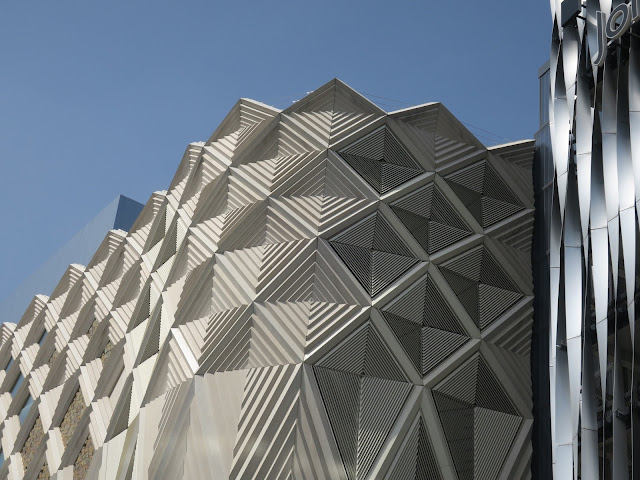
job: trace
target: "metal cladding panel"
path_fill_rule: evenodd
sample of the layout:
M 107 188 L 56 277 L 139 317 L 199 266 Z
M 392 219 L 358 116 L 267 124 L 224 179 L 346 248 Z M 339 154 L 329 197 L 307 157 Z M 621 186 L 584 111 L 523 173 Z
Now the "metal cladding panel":
M 550 426 L 554 478 L 640 478 L 640 440 L 638 322 L 635 300 L 640 292 L 638 252 L 638 203 L 640 196 L 640 125 L 635 117 L 640 105 L 640 43 L 637 35 L 640 4 L 635 0 L 628 3 L 592 0 L 582 2 L 582 16 L 566 19 L 565 8 L 570 2 L 552 2 L 553 30 L 548 90 L 549 99 L 549 131 L 540 134 L 541 162 L 546 156 L 547 145 L 551 146 L 554 170 L 545 193 L 545 234 L 540 243 L 548 246 L 547 264 L 540 262 L 538 291 L 550 301 L 538 318 L 548 326 Z
M 581 0 L 563 0 L 561 6 L 561 22 L 562 26 L 566 26 L 575 19 L 576 16 L 580 15 L 582 8 L 582 4 Z
M 283 112 L 250 100 L 241 99 L 208 141 L 189 145 L 167 192 L 155 192 L 127 233 L 110 231 L 86 267 L 70 266 L 50 298 L 36 297 L 18 325 L 3 328 L 0 340 L 0 441 L 6 459 L 0 469 L 1 478 L 55 478 L 254 479 L 459 479 L 530 478 L 532 411 L 530 365 L 532 318 L 531 234 L 533 225 L 532 140 L 485 149 L 441 104 L 430 104 L 388 114 L 341 82 L 335 79 Z
M 50 258 L 0 302 L 0 322 L 18 322 L 22 314 L 36 294 L 50 294 L 65 271 L 70 264 L 84 264 L 88 263 L 109 230 L 118 229 L 126 231 L 130 228 L 142 209 L 143 205 L 127 197 L 120 195 L 110 203 L 103 210 L 78 232 Z

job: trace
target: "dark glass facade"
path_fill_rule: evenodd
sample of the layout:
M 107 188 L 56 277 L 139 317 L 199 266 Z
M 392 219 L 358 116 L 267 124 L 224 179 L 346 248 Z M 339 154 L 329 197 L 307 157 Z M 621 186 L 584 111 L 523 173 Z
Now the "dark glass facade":
M 540 128 L 536 134 L 536 150 L 533 174 L 536 210 L 534 224 L 534 241 L 532 253 L 532 261 L 534 277 L 534 323 L 532 335 L 532 350 L 531 361 L 534 422 L 532 436 L 533 453 L 532 462 L 532 478 L 552 478 L 551 449 L 551 431 L 549 395 L 549 315 L 550 309 L 549 292 L 550 250 L 546 225 L 550 224 L 554 173 L 549 120 L 550 83 L 550 73 L 548 63 L 539 70 L 540 90 Z

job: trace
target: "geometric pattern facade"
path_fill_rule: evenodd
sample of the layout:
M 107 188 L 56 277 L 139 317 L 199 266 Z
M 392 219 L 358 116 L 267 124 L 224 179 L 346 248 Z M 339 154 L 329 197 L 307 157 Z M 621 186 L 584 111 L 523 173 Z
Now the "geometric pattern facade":
M 240 100 L 208 141 L 189 145 L 168 190 L 154 193 L 129 232 L 111 231 L 87 266 L 71 265 L 50 297 L 36 296 L 18 324 L 0 326 L 0 476 L 7 478 L 106 479 L 465 479 L 530 478 L 532 414 L 530 364 L 533 293 L 530 257 L 533 219 L 531 174 L 532 140 L 487 149 L 438 102 L 388 114 L 337 79 L 333 80 L 282 112 L 251 100 Z
M 550 266 L 548 274 L 550 309 L 546 314 L 549 326 L 549 364 L 551 415 L 551 443 L 555 478 L 640 478 L 640 382 L 640 362 L 638 318 L 635 301 L 640 293 L 639 233 L 640 167 L 640 42 L 638 35 L 638 2 L 586 0 L 582 2 L 551 2 L 553 26 L 549 79 L 550 84 L 544 94 L 549 96 L 549 131 L 553 163 L 551 208 L 546 226 Z M 616 39 L 604 29 L 608 22 L 617 30 Z M 605 42 L 603 49 L 598 47 L 602 37 Z

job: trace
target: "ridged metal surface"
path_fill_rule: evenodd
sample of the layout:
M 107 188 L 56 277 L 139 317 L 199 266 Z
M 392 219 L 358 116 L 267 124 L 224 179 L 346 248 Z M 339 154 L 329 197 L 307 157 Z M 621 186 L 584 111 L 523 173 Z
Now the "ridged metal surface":
M 607 47 L 598 49 L 598 17 L 603 15 L 600 25 L 603 29 L 614 9 L 629 11 L 628 19 L 637 16 L 637 2 L 594 0 L 573 3 L 551 1 L 553 25 L 548 91 L 543 96 L 549 95 L 549 127 L 554 169 L 551 208 L 546 225 L 549 247 L 549 287 L 550 311 L 546 313 L 550 325 L 549 346 L 552 458 L 555 479 L 640 478 L 640 436 L 638 327 L 635 300 L 640 292 L 638 250 L 638 202 L 640 198 L 640 123 L 638 117 L 640 102 L 640 45 L 637 23 Z M 599 50 L 605 55 L 600 64 L 597 57 Z M 566 10 L 572 4 L 576 11 Z
M 208 141 L 189 145 L 168 191 L 154 193 L 128 234 L 111 231 L 87 267 L 72 265 L 50 298 L 36 297 L 18 325 L 3 325 L 0 337 L 0 365 L 13 364 L 0 372 L 0 442 L 6 458 L 0 476 L 12 479 L 36 477 L 46 466 L 55 478 L 146 479 L 363 479 L 430 480 L 530 478 L 531 393 L 529 362 L 532 310 L 531 268 L 525 260 L 531 250 L 532 202 L 528 156 L 532 141 L 487 150 L 441 104 L 430 104 L 388 114 L 336 79 L 282 112 L 250 100 L 240 100 Z M 472 187 L 474 201 L 485 196 L 513 206 L 485 224 L 456 192 L 451 178 Z M 38 417 L 44 437 L 25 467 L 21 452 Z M 21 422 L 18 413 L 31 394 L 35 402 Z M 25 379 L 13 395 L 9 393 L 20 373 Z
M 107 232 L 111 229 L 121 229 L 126 231 L 130 228 L 143 207 L 143 205 L 127 197 L 120 195 L 111 202 L 80 230 L 74 234 L 63 246 L 33 272 L 23 272 L 30 275 L 0 299 L 0 321 L 16 323 L 35 294 L 50 294 L 70 263 L 85 263 L 90 260 Z
M 432 254 L 457 242 L 472 235 L 472 231 L 455 211 L 440 189 L 435 184 L 430 184 L 395 202 L 390 205 L 393 211 L 428 253 Z
M 419 175 L 424 171 L 400 143 L 387 127 L 383 127 L 360 140 L 354 144 L 340 151 L 341 156 L 373 186 L 379 193 L 383 194 Z

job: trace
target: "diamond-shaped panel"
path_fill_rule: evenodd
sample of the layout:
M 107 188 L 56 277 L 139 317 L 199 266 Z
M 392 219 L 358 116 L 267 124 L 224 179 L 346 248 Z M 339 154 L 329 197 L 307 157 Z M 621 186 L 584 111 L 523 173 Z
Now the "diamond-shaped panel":
M 479 246 L 443 264 L 439 268 L 445 278 L 471 317 L 481 329 L 488 326 L 525 296 L 509 278 L 497 261 L 484 246 Z
M 457 242 L 473 234 L 471 230 L 438 187 L 433 184 L 429 184 L 392 203 L 390 207 L 407 228 L 428 253 L 432 254 Z
M 72 266 L 49 299 L 38 295 L 18 325 L 4 323 L 0 337 L 0 363 L 5 372 L 0 398 L 9 398 L 20 373 L 25 380 L 15 396 L 2 436 L 12 453 L 0 470 L 0 478 L 19 474 L 22 459 L 30 478 L 53 467 L 52 477 L 141 477 L 170 479 L 215 478 L 364 480 L 369 479 L 522 478 L 531 457 L 530 413 L 530 302 L 520 300 L 529 287 L 527 262 L 510 256 L 530 253 L 531 215 L 512 215 L 531 194 L 528 178 L 486 149 L 440 104 L 429 104 L 388 115 L 342 82 L 333 80 L 283 112 L 243 98 L 208 141 L 189 145 L 169 190 L 154 194 L 129 235 L 112 230 L 87 269 Z M 18 407 L 37 405 L 22 423 L 16 417 Z M 491 232 L 480 229 L 497 221 L 502 224 Z M 468 319 L 465 308 L 482 329 L 481 333 Z
M 352 374 L 320 367 L 313 367 L 327 412 L 349 480 L 365 479 L 392 427 L 412 388 L 411 384 L 373 377 Z
M 460 324 L 457 318 L 430 276 L 420 280 L 403 292 L 393 301 L 380 310 L 382 314 L 418 371 L 425 375 L 461 346 L 468 340 L 467 334 Z
M 416 177 L 424 172 L 422 167 L 402 145 L 388 127 L 382 127 L 353 144 L 339 151 L 340 155 L 379 193 L 383 194 Z
M 495 224 L 524 209 L 524 207 L 510 188 L 487 161 L 483 161 L 458 172 L 448 175 L 445 179 L 453 190 L 480 224 L 485 228 Z
M 458 475 L 460 479 L 496 478 L 511 447 L 514 438 L 522 424 L 522 420 L 505 391 L 482 356 L 478 355 L 457 370 L 434 389 L 433 395 Z
M 330 240 L 331 245 L 372 298 L 420 261 L 418 260 L 383 216 L 378 212 L 367 217 L 345 231 L 337 235 Z

